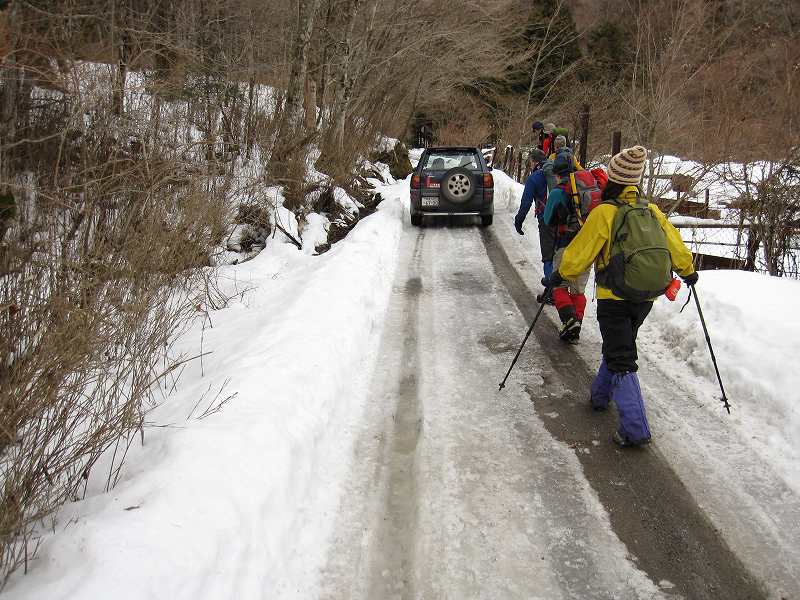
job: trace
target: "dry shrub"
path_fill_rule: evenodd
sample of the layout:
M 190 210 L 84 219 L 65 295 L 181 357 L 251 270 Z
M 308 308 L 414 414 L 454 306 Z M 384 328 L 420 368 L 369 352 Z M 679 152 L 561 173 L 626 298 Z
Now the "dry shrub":
M 177 103 L 169 107 L 141 96 L 128 96 L 126 115 L 116 116 L 102 95 L 110 86 L 100 73 L 76 64 L 70 74 L 76 85 L 63 95 L 22 88 L 1 88 L 1 94 L 18 93 L 16 128 L 0 144 L 0 197 L 4 198 L 0 239 L 0 469 L 0 583 L 20 564 L 26 564 L 36 546 L 36 526 L 65 502 L 81 497 L 90 476 L 101 476 L 108 488 L 116 481 L 130 444 L 143 435 L 147 414 L 157 401 L 158 383 L 181 362 L 168 354 L 173 341 L 204 302 L 212 271 L 207 267 L 211 251 L 224 240 L 232 176 L 206 161 L 202 143 L 176 132 L 189 131 L 198 124 L 219 121 L 207 103 Z M 111 451 L 110 469 L 100 474 L 92 472 L 100 456 Z
M 370 156 L 373 152 L 380 128 L 377 122 L 379 115 L 361 116 L 348 120 L 346 129 L 348 134 L 343 138 L 337 137 L 335 123 L 324 123 L 318 133 L 320 154 L 315 164 L 315 168 L 329 176 L 336 185 L 345 189 L 349 188 L 357 176 L 357 166 L 365 158 Z
M 383 150 L 373 153 L 369 158 L 374 162 L 381 162 L 385 164 L 389 167 L 390 174 L 396 179 L 405 179 L 413 170 L 408 150 L 402 142 L 397 142 L 391 150 Z
M 238 224 L 249 225 L 258 229 L 266 230 L 268 236 L 271 231 L 270 211 L 268 207 L 251 202 L 239 204 L 234 222 Z
M 441 118 L 442 125 L 437 130 L 437 143 L 443 145 L 460 145 L 479 146 L 488 141 L 491 136 L 492 129 L 487 117 L 487 110 L 474 98 L 465 94 L 458 94 L 450 105 L 450 111 Z

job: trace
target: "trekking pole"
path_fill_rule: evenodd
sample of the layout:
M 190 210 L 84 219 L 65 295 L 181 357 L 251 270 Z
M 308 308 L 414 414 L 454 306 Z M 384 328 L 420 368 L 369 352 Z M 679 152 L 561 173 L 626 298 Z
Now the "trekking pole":
M 503 380 L 499 386 L 499 392 L 503 389 L 508 378 L 522 351 L 539 317 L 542 312 L 545 305 L 545 301 L 552 291 L 552 287 L 547 287 L 542 295 L 542 301 L 536 314 L 523 340 L 521 345 L 516 354 Z
M 719 384 L 722 394 L 722 398 L 720 399 L 729 415 L 730 413 L 730 405 L 726 396 L 713 349 L 708 331 L 699 301 L 695 286 L 693 285 L 691 288 L 704 332 L 706 341 L 710 352 L 713 364 Z

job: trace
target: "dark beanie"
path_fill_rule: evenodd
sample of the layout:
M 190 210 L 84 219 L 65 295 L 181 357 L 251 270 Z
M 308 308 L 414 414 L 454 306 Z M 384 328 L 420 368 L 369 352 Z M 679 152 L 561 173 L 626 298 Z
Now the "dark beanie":
M 563 151 L 558 153 L 553 163 L 553 172 L 556 174 L 561 175 L 570 173 L 573 169 L 573 158 L 571 152 Z
M 544 162 L 547 158 L 543 151 L 539 148 L 535 148 L 531 150 L 530 155 L 531 159 L 536 162 Z

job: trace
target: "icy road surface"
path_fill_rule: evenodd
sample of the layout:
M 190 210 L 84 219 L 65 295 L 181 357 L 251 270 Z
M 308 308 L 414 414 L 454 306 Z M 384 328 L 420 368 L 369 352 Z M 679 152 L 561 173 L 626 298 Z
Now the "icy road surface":
M 519 303 L 532 297 L 495 237 L 497 227 L 482 231 L 470 225 L 433 226 L 406 230 L 363 433 L 355 450 L 355 469 L 344 493 L 329 561 L 323 576 L 323 598 L 544 598 L 760 598 L 765 596 L 694 503 L 682 484 L 656 449 L 621 453 L 609 440 L 614 416 L 592 414 L 585 397 L 592 370 L 574 349 L 559 345 L 552 317 L 543 318 L 503 392 L 497 387 L 527 327 Z M 549 358 L 542 349 L 555 349 Z

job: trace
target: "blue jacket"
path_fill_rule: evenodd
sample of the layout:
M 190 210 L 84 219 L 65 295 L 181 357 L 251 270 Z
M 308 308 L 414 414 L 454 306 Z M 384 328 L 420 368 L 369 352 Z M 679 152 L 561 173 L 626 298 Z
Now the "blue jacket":
M 519 209 L 514 222 L 521 225 L 524 221 L 535 199 L 537 204 L 536 211 L 537 218 L 541 218 L 543 207 L 547 197 L 547 186 L 544 172 L 539 167 L 528 176 L 526 181 Z

